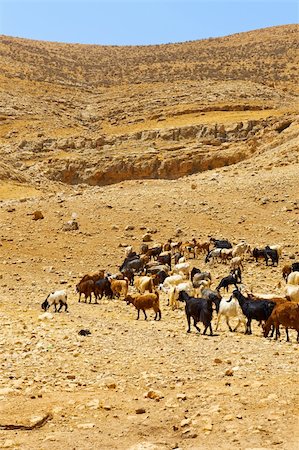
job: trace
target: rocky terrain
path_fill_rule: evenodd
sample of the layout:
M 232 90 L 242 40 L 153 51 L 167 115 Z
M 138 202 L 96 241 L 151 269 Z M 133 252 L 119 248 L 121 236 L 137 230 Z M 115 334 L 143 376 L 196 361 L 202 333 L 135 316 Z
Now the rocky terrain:
M 131 244 L 138 251 L 144 233 L 150 230 L 154 244 L 173 239 L 224 237 L 235 243 L 244 238 L 252 245 L 283 244 L 283 256 L 277 268 L 249 259 L 245 261 L 244 284 L 255 291 L 285 293 L 281 270 L 285 263 L 299 261 L 299 167 L 298 76 L 296 54 L 298 26 L 289 25 L 210 40 L 164 46 L 130 48 L 71 45 L 31 41 L 3 36 L 0 41 L 1 78 L 0 177 L 0 325 L 0 448 L 23 449 L 126 449 L 134 450 L 261 449 L 298 450 L 298 347 L 295 330 L 290 331 L 291 343 L 286 343 L 284 331 L 279 341 L 263 338 L 261 330 L 255 322 L 252 336 L 245 336 L 242 329 L 230 334 L 224 321 L 214 337 L 193 333 L 187 336 L 184 310 L 170 311 L 165 294 L 161 296 L 162 320 L 156 323 L 150 311 L 148 321 L 136 320 L 136 310 L 121 300 L 102 300 L 98 305 L 79 303 L 74 287 L 82 275 L 100 268 L 115 272 L 124 257 L 124 246 Z M 64 288 L 68 290 L 69 313 L 43 315 L 40 305 L 50 291 Z M 190 262 L 195 266 L 212 270 L 214 287 L 229 270 L 225 264 L 206 265 L 203 257 Z M 64 231 L 63 225 L 75 215 L 80 226 L 78 231 Z M 26 425 L 27 429 L 3 430 L 3 425 Z M 90 329 L 90 336 L 79 336 L 80 329 Z M 35 211 L 41 211 L 44 219 L 33 220 Z

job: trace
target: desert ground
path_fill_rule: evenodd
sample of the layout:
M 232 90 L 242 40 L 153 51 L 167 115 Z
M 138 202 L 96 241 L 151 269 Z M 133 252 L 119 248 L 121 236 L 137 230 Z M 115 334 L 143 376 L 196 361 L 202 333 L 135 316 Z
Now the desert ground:
M 55 71 L 45 72 L 48 59 L 55 62 L 57 46 L 3 37 L 0 42 L 5 69 L 1 91 L 0 234 L 0 366 L 0 448 L 31 450 L 81 449 L 158 450 L 178 449 L 185 450 L 297 450 L 299 446 L 298 395 L 298 346 L 295 330 L 290 330 L 289 344 L 282 329 L 280 340 L 263 337 L 261 328 L 254 322 L 252 335 L 245 335 L 242 327 L 236 332 L 229 332 L 224 319 L 214 336 L 204 336 L 193 328 L 188 335 L 184 306 L 174 311 L 167 306 L 167 294 L 161 293 L 162 321 L 154 321 L 153 311 L 149 311 L 148 320 L 136 320 L 136 310 L 121 299 L 101 299 L 98 304 L 79 302 L 75 287 L 82 275 L 102 269 L 115 274 L 124 258 L 126 245 L 131 245 L 138 253 L 144 233 L 152 234 L 151 245 L 177 240 L 227 238 L 234 244 L 244 239 L 254 248 L 278 243 L 284 247 L 278 267 L 246 257 L 242 283 L 254 292 L 284 294 L 285 284 L 281 274 L 282 266 L 299 260 L 299 140 L 298 102 L 293 52 L 279 62 L 283 69 L 280 81 L 269 71 L 269 83 L 245 70 L 233 81 L 223 68 L 216 81 L 209 72 L 205 79 L 196 81 L 196 72 L 183 80 L 184 67 L 171 61 L 177 47 L 162 50 L 159 45 L 153 62 L 138 47 L 138 83 L 134 83 L 134 65 L 121 70 L 126 82 L 117 78 L 116 67 L 112 86 L 104 85 L 105 71 L 85 79 L 78 65 L 75 81 L 69 77 L 73 67 L 66 65 L 60 79 Z M 262 48 L 268 65 L 274 67 L 275 56 L 266 50 L 279 41 L 282 49 L 295 39 L 295 25 L 210 41 L 220 63 L 224 53 L 251 41 L 253 55 L 260 61 Z M 56 289 L 67 289 L 69 312 L 43 314 L 41 304 L 48 294 Z M 212 271 L 214 288 L 229 271 L 227 264 L 205 264 L 203 256 L 189 260 L 190 265 Z M 174 71 L 160 83 L 153 80 L 156 68 L 163 74 L 163 54 Z M 193 67 L 197 46 L 190 43 L 184 47 L 183 61 Z M 79 230 L 64 232 L 63 225 L 73 217 L 77 218 Z M 106 60 L 116 62 L 119 49 L 112 49 Z M 19 49 L 17 66 L 11 63 L 12 49 Z M 34 211 L 42 211 L 43 220 L 33 220 Z M 25 429 L 4 429 L 8 425 L 25 425 Z M 80 329 L 90 329 L 91 335 L 79 336 Z M 97 49 L 92 46 L 89 57 L 91 62 Z M 75 46 L 71 50 L 81 55 L 83 50 Z M 33 426 L 44 419 L 39 428 Z

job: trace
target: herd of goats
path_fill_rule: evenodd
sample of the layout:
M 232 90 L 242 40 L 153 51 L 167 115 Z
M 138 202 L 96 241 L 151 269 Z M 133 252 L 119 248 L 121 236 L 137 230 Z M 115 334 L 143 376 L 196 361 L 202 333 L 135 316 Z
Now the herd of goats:
M 129 304 L 135 305 L 138 320 L 141 310 L 147 320 L 146 310 L 153 309 L 155 313 L 155 320 L 161 320 L 161 313 L 159 297 L 162 292 L 167 294 L 169 308 L 175 309 L 179 307 L 180 302 L 184 303 L 189 333 L 191 329 L 191 318 L 196 329 L 200 333 L 199 322 L 204 323 L 203 335 L 208 331 L 213 335 L 212 324 L 213 310 L 217 313 L 216 331 L 221 317 L 225 317 L 229 330 L 234 332 L 243 323 L 246 334 L 252 334 L 251 323 L 254 319 L 262 325 L 265 338 L 271 333 L 271 338 L 275 334 L 275 340 L 280 336 L 280 325 L 285 328 L 287 341 L 289 341 L 288 329 L 295 329 L 297 333 L 297 342 L 299 342 L 299 263 L 295 262 L 284 266 L 282 270 L 282 276 L 286 283 L 285 295 L 269 294 L 254 294 L 248 291 L 242 283 L 242 273 L 246 259 L 254 257 L 257 263 L 260 258 L 267 264 L 278 265 L 282 252 L 282 247 L 278 245 L 267 246 L 261 249 L 255 248 L 251 249 L 250 245 L 243 241 L 233 246 L 228 240 L 212 238 L 208 241 L 200 242 L 194 239 L 187 242 L 174 242 L 170 239 L 163 245 L 154 245 L 151 249 L 147 243 L 142 243 L 138 255 L 131 246 L 125 248 L 125 258 L 116 274 L 107 273 L 103 270 L 84 276 L 76 286 L 80 303 L 82 294 L 91 303 L 93 294 L 96 303 L 104 296 L 108 298 L 122 298 Z M 229 265 L 230 273 L 222 279 L 215 289 L 211 289 L 212 276 L 210 270 L 202 271 L 190 264 L 190 259 L 195 260 L 203 255 L 206 263 L 222 262 Z M 59 290 L 49 294 L 41 306 L 45 312 L 53 305 L 55 312 L 60 312 L 63 307 L 68 311 L 66 290 Z M 227 293 L 230 285 L 235 286 L 232 295 L 222 296 L 223 290 Z M 239 321 L 233 331 L 229 322 L 232 317 Z

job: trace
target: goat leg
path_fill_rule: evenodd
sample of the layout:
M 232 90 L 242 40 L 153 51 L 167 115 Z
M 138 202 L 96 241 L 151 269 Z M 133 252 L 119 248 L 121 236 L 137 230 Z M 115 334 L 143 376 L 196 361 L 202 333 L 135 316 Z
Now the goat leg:
M 145 320 L 147 320 L 147 316 L 145 310 L 143 308 L 143 312 L 144 314 Z
M 195 318 L 194 321 L 194 326 L 199 333 L 200 333 L 200 329 L 197 325 Z M 206 329 L 205 330 L 206 332 Z
M 233 330 L 230 325 L 229 322 L 229 320 L 227 316 L 226 318 L 226 322 L 228 326 L 230 332 L 234 331 Z
M 191 328 L 190 317 L 191 316 L 187 315 L 187 319 L 188 325 L 187 333 L 190 333 L 191 332 Z

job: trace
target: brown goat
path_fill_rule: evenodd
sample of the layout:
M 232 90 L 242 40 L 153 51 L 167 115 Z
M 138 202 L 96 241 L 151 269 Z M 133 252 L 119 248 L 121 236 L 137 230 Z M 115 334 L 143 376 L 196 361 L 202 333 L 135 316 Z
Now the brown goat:
M 99 271 L 92 274 L 88 274 L 84 275 L 82 279 L 78 282 L 80 283 L 85 281 L 92 280 L 95 282 L 105 277 L 105 270 L 99 270 Z
M 128 290 L 129 281 L 126 277 L 125 279 L 121 280 L 110 279 L 111 284 L 111 288 L 113 295 L 119 298 L 123 294 L 125 298 L 127 296 Z
M 140 311 L 141 310 L 143 311 L 145 318 L 145 320 L 147 320 L 147 316 L 145 310 L 152 309 L 153 309 L 155 313 L 155 317 L 154 320 L 161 320 L 161 312 L 159 302 L 159 296 L 157 292 L 153 293 L 152 293 L 140 295 L 127 295 L 125 299 L 125 300 L 129 305 L 130 303 L 134 305 L 138 312 L 137 316 L 137 320 L 139 319 Z
M 297 332 L 297 342 L 299 342 L 299 304 L 294 302 L 286 302 L 276 306 L 272 312 L 271 316 L 270 316 L 265 325 L 264 332 L 264 336 L 267 337 L 272 326 L 274 326 L 276 331 L 275 338 L 276 340 L 280 336 L 279 327 L 281 325 L 285 327 L 286 331 L 287 338 L 287 342 L 289 342 L 288 328 L 294 328 Z
M 195 252 L 196 256 L 200 256 L 201 253 L 207 253 L 208 255 L 210 248 L 210 242 L 206 241 L 207 242 L 197 242 L 195 249 Z
M 81 300 L 81 295 L 84 294 L 85 296 L 85 304 L 87 301 L 88 296 L 89 298 L 89 303 L 91 303 L 91 294 L 95 292 L 95 284 L 93 280 L 89 279 L 90 280 L 80 281 L 76 286 L 76 290 L 79 294 L 79 298 L 78 302 L 82 301 Z M 97 296 L 95 296 L 95 303 L 97 303 Z

